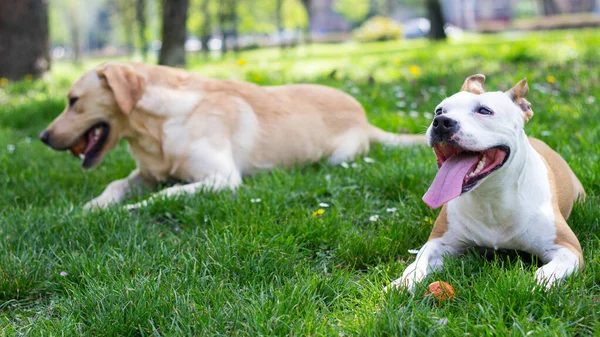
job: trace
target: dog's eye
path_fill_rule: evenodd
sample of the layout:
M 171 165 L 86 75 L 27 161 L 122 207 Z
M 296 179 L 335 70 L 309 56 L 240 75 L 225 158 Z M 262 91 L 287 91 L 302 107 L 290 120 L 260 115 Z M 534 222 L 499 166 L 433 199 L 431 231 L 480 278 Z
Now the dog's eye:
M 72 106 L 77 102 L 78 98 L 79 97 L 70 97 L 68 103 L 69 101 L 69 106 Z
M 443 110 L 441 107 L 435 110 L 435 115 L 441 115 L 443 111 Z
M 493 115 L 493 112 L 489 109 L 485 107 L 479 107 L 477 111 L 477 113 L 485 115 Z

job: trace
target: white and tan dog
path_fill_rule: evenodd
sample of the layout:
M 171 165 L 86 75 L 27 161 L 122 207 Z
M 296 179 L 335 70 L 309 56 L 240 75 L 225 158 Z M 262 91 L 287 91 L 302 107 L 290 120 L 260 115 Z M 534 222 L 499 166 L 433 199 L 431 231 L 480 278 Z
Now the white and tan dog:
M 533 115 L 530 103 L 524 98 L 528 92 L 527 80 L 523 80 L 507 92 L 483 92 L 484 75 L 473 75 L 466 80 L 460 92 L 442 101 L 436 109 L 434 119 L 427 131 L 428 143 L 435 151 L 440 169 L 423 199 L 432 208 L 443 207 L 427 243 L 420 250 L 415 260 L 404 272 L 402 278 L 394 281 L 391 286 L 413 290 L 415 285 L 433 271 L 441 269 L 444 255 L 456 255 L 471 247 L 518 250 L 537 255 L 544 264 L 536 271 L 535 278 L 538 284 L 549 287 L 559 282 L 583 266 L 582 251 L 578 240 L 566 222 L 574 202 L 585 194 L 581 183 L 561 156 L 539 140 L 527 137 L 523 129 L 524 125 Z
M 259 170 L 290 166 L 296 163 L 315 162 L 326 156 L 333 165 L 350 159 L 369 150 L 369 142 L 378 142 L 390 145 L 426 144 L 424 135 L 401 135 L 385 132 L 369 124 L 362 106 L 352 97 L 339 90 L 317 85 L 292 85 L 265 87 L 243 82 L 211 79 L 175 68 L 135 63 L 109 62 L 88 72 L 75 82 L 68 94 L 68 105 L 40 136 L 41 140 L 56 150 L 69 150 L 83 158 L 83 168 L 90 168 L 100 163 L 106 153 L 115 147 L 121 138 L 126 140 L 138 166 L 127 178 L 112 182 L 101 195 L 86 204 L 86 208 L 100 208 L 122 201 L 131 190 L 165 181 L 182 181 L 187 184 L 169 187 L 158 194 L 167 197 L 182 194 L 191 194 L 202 189 L 234 189 L 242 182 L 242 176 Z M 141 203 L 128 208 L 140 207 Z

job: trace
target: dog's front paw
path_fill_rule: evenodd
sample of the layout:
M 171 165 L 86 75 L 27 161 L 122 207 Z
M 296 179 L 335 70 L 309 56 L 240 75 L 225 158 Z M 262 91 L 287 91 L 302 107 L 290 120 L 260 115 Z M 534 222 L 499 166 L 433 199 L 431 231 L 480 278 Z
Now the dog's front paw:
M 393 290 L 400 291 L 407 291 L 412 294 L 413 293 L 414 293 L 416 281 L 415 283 L 414 280 L 410 279 L 406 279 L 403 277 L 398 279 L 397 279 L 392 282 L 387 286 L 384 289 L 385 293 Z
M 538 285 L 546 288 L 546 290 L 559 285 L 569 276 L 578 270 L 579 266 L 578 257 L 569 251 L 565 249 L 563 251 L 558 253 L 553 260 L 538 269 L 535 274 L 535 278 Z
M 106 208 L 111 204 L 98 199 L 94 199 L 84 204 L 83 209 L 84 211 L 89 212 L 104 209 Z
M 563 281 L 566 276 L 567 272 L 569 268 L 563 268 L 548 264 L 548 265 L 543 266 L 536 271 L 535 276 L 536 283 L 541 287 L 546 290 L 550 289 L 554 286 L 558 286 Z
M 418 283 L 425 278 L 426 274 L 425 272 L 417 267 L 415 263 L 413 263 L 405 270 L 402 277 L 394 281 L 384 289 L 386 292 L 390 290 L 405 290 L 412 294 L 415 290 L 417 282 Z

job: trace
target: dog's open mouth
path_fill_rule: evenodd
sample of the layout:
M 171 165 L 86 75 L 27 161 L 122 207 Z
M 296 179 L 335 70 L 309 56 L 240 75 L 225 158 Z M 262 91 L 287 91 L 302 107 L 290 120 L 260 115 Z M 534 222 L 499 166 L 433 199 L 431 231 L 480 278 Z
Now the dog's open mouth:
M 443 142 L 434 145 L 434 151 L 435 151 L 440 169 L 429 189 L 423 198 L 424 202 L 432 208 L 437 208 L 441 206 L 445 203 L 472 189 L 484 178 L 504 165 L 510 154 L 510 149 L 506 146 L 502 145 L 493 147 L 479 152 L 468 150 Z
M 100 122 L 95 124 L 84 133 L 79 139 L 76 144 L 71 147 L 70 150 L 73 155 L 78 157 L 83 160 L 82 164 L 83 168 L 89 168 L 93 166 L 107 141 L 110 129 L 108 123 L 104 122 Z

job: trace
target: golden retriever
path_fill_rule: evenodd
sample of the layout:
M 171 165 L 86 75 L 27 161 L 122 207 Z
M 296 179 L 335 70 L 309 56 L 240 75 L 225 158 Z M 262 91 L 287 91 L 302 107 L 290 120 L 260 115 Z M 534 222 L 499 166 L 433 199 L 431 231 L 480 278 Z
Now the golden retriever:
M 339 90 L 319 85 L 302 84 L 277 86 L 262 86 L 238 81 L 213 79 L 179 69 L 138 63 L 109 62 L 87 72 L 74 83 L 68 94 L 68 104 L 64 110 L 40 135 L 41 140 L 55 150 L 69 150 L 82 158 L 85 169 L 98 165 L 106 154 L 122 139 L 126 140 L 138 166 L 127 178 L 111 182 L 102 194 L 85 205 L 85 209 L 102 208 L 121 201 L 134 189 L 154 186 L 160 182 L 175 180 L 187 183 L 166 188 L 157 195 L 168 197 L 183 194 L 191 194 L 203 189 L 235 189 L 242 181 L 242 176 L 264 169 L 317 161 L 326 156 L 331 164 L 338 164 L 368 151 L 370 142 L 402 146 L 426 143 L 424 135 L 403 135 L 386 132 L 369 124 L 362 106 L 352 97 Z M 127 208 L 138 207 L 146 203 L 138 203 Z

